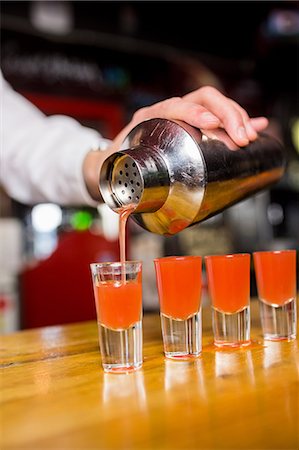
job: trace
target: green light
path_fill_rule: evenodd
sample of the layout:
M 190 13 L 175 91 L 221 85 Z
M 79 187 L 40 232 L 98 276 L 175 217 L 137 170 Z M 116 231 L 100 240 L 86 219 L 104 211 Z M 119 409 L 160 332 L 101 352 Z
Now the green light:
M 70 221 L 72 226 L 75 230 L 79 230 L 81 231 L 89 229 L 93 221 L 93 217 L 92 216 L 89 212 L 85 211 L 79 211 L 75 213 L 72 216 Z

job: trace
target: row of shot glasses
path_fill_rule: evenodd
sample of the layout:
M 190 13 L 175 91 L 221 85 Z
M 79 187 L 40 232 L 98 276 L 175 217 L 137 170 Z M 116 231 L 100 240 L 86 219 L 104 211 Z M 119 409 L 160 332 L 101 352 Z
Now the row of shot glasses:
M 93 263 L 91 267 L 98 322 L 100 348 L 103 368 L 108 372 L 121 372 L 135 370 L 141 367 L 143 362 L 142 349 L 142 261 L 127 261 L 123 263 Z M 174 359 L 191 358 L 198 357 L 202 351 L 202 320 L 201 316 L 202 270 L 202 256 L 171 256 L 154 259 L 156 281 L 159 299 L 163 345 L 165 356 Z M 212 319 L 214 343 L 217 347 L 242 347 L 250 344 L 250 277 L 251 257 L 249 253 L 205 256 L 204 260 L 212 309 Z M 253 258 L 259 301 L 262 333 L 265 340 L 293 340 L 296 336 L 296 250 L 253 252 Z

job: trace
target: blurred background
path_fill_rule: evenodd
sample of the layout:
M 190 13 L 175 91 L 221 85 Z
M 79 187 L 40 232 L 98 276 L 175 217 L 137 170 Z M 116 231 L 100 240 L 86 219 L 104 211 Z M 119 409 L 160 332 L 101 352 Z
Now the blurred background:
M 143 230 L 130 219 L 127 237 L 129 258 L 142 258 L 144 265 L 144 311 L 158 310 L 153 261 L 155 257 L 172 254 L 211 254 L 287 248 L 299 249 L 299 157 L 298 66 L 299 13 L 297 1 L 233 2 L 220 1 L 175 2 L 1 1 L 1 68 L 6 79 L 14 88 L 47 114 L 65 114 L 73 117 L 85 125 L 97 129 L 107 138 L 113 138 L 130 119 L 135 110 L 171 96 L 180 96 L 203 85 L 213 85 L 238 102 L 253 116 L 264 115 L 270 119 L 269 132 L 283 142 L 288 156 L 288 166 L 284 178 L 272 188 L 257 195 L 198 225 L 192 227 L 171 238 L 157 236 Z M 1 189 L 0 241 L 1 245 L 0 270 L 0 331 L 5 333 L 18 329 L 96 319 L 89 266 L 90 262 L 118 260 L 117 217 L 105 208 L 66 208 L 51 204 L 30 206 L 16 203 Z M 251 295 L 256 296 L 255 276 L 252 268 Z M 205 283 L 203 292 L 204 302 L 209 302 Z

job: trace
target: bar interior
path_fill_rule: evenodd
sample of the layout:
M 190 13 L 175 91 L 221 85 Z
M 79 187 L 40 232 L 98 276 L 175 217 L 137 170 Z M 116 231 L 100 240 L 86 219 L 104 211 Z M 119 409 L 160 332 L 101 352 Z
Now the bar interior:
M 2 412 L 1 449 L 88 449 L 293 450 L 299 447 L 298 397 L 299 373 L 298 327 L 297 323 L 299 250 L 299 139 L 298 68 L 299 20 L 298 3 L 293 1 L 232 2 L 228 1 L 129 1 L 5 1 L 1 2 L 1 73 L 10 87 L 52 121 L 52 127 L 62 119 L 74 142 L 78 127 L 88 129 L 88 135 L 102 136 L 107 145 L 127 126 L 137 110 L 209 86 L 243 107 L 250 118 L 267 117 L 268 125 L 246 146 L 236 144 L 229 133 L 232 117 L 220 122 L 218 130 L 200 129 L 176 117 L 151 116 L 123 135 L 122 143 L 97 172 L 102 201 L 60 201 L 27 201 L 0 185 L 0 320 L 2 383 L 0 400 Z M 26 148 L 26 128 L 35 131 L 30 117 L 20 127 L 7 129 L 5 116 L 19 114 L 17 105 L 6 103 L 4 90 L 2 98 L 1 156 L 14 139 Z M 27 166 L 34 172 L 39 158 L 28 150 L 23 172 L 10 169 L 3 155 L 3 179 L 9 177 L 14 188 L 22 179 Z M 64 148 L 52 149 L 46 131 L 34 142 L 48 149 L 49 164 L 52 155 L 63 158 Z M 47 192 L 47 170 L 39 190 Z M 120 239 L 120 215 L 127 212 Z M 81 138 L 78 130 L 77 148 Z

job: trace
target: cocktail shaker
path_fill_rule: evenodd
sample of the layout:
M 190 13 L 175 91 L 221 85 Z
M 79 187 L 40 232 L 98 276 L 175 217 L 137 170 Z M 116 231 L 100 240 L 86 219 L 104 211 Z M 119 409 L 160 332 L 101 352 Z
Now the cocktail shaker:
M 188 227 L 212 216 L 232 205 L 271 185 L 282 177 L 286 164 L 283 146 L 278 141 L 261 132 L 257 139 L 244 148 L 238 148 L 223 129 L 209 130 L 198 130 L 182 122 L 157 118 L 144 121 L 132 129 L 123 143 L 122 149 L 106 159 L 100 173 L 100 190 L 105 203 L 115 211 L 132 204 L 135 208 L 131 217 L 146 230 L 163 235 L 173 235 Z

